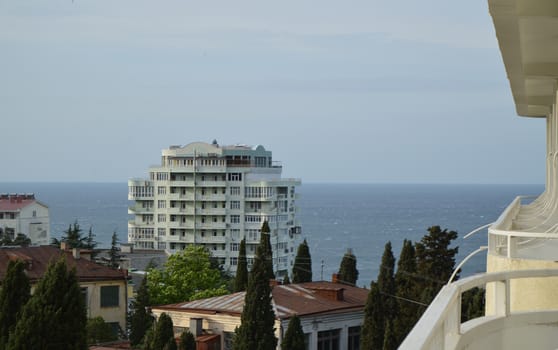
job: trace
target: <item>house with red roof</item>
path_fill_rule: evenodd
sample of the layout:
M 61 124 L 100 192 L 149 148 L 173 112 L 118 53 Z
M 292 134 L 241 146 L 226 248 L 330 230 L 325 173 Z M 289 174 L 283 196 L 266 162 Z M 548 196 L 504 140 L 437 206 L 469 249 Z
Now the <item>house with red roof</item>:
M 50 229 L 49 208 L 44 204 L 36 200 L 34 194 L 0 194 L 0 236 L 6 236 L 13 240 L 20 233 L 26 235 L 31 241 L 32 245 L 45 245 L 49 244 L 50 238 Z
M 276 319 L 275 326 L 279 349 L 290 319 L 294 315 L 298 315 L 301 321 L 307 349 L 359 350 L 360 332 L 364 317 L 364 310 L 369 290 L 336 282 L 319 281 L 298 284 L 274 285 L 272 289 L 272 301 Z M 151 307 L 153 314 L 158 317 L 164 312 L 171 317 L 177 334 L 187 329 L 195 335 L 199 349 L 217 349 L 230 350 L 235 329 L 240 325 L 240 318 L 244 305 L 245 291 L 222 296 L 175 304 Z
M 0 281 L 4 280 L 9 262 L 13 260 L 20 260 L 26 263 L 25 271 L 30 281 L 33 290 L 34 286 L 45 273 L 50 262 L 56 261 L 62 257 L 65 257 L 69 268 L 75 268 L 77 276 L 86 307 L 88 319 L 100 316 L 115 329 L 126 330 L 127 292 L 127 283 L 128 275 L 126 270 L 116 270 L 96 263 L 90 260 L 90 251 L 80 251 L 79 249 L 63 250 L 53 246 L 32 246 L 28 247 L 0 247 Z

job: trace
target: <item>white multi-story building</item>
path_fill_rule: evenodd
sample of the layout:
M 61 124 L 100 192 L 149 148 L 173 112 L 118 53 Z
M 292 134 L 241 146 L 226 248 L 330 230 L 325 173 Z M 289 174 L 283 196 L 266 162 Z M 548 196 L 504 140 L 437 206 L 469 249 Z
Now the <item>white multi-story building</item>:
M 282 166 L 272 160 L 272 152 L 266 150 L 262 145 L 253 148 L 245 145 L 221 146 L 216 143 L 195 142 L 184 146 L 173 146 L 162 151 L 161 165 L 149 168 L 149 179 L 130 179 L 129 184 L 129 199 L 136 202 L 128 211 L 136 217 L 128 223 L 128 240 L 137 249 L 163 249 L 171 253 L 184 249 L 188 244 L 204 245 L 224 268 L 232 272 L 236 271 L 240 241 L 245 237 L 248 263 L 250 268 L 260 237 L 260 228 L 265 220 L 271 228 L 271 242 L 273 250 L 273 266 L 278 277 L 284 276 L 292 265 L 301 229 L 296 216 L 296 186 L 300 185 L 300 180 L 281 178 Z
M 19 234 L 24 234 L 30 239 L 33 245 L 45 245 L 49 244 L 50 236 L 50 227 L 49 210 L 47 206 L 36 200 L 34 194 L 0 194 L 0 235 L 13 239 Z

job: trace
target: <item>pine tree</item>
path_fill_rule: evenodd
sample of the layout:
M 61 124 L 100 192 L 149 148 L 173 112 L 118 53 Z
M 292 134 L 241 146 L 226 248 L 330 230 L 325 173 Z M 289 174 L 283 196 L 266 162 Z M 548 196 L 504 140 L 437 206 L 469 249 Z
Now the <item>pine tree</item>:
M 162 313 L 156 323 L 151 344 L 150 345 L 150 349 L 157 350 L 177 350 L 176 342 L 174 338 L 174 334 L 173 325 L 172 319 L 166 313 Z
M 378 287 L 382 296 L 382 305 L 386 321 L 393 321 L 397 315 L 397 304 L 395 296 L 396 291 L 395 286 L 394 270 L 395 266 L 395 259 L 392 252 L 391 242 L 387 242 L 383 254 L 377 280 Z
M 61 239 L 62 242 L 66 242 L 69 248 L 83 248 L 88 237 L 82 237 L 82 231 L 76 219 L 76 221 L 72 224 L 74 225 L 70 224 L 68 230 L 63 232 L 64 234 Z
M 5 349 L 8 340 L 9 332 L 14 329 L 21 310 L 30 298 L 30 283 L 25 271 L 25 263 L 19 259 L 15 261 L 10 261 L 8 265 L 7 271 L 0 290 L 0 349 Z
M 397 348 L 395 336 L 393 328 L 393 323 L 389 319 L 386 323 L 386 328 L 384 336 L 383 350 L 396 350 Z
M 348 249 L 344 255 L 342 259 L 338 273 L 338 277 L 341 282 L 352 285 L 356 285 L 358 278 L 359 273 L 357 269 L 357 263 L 356 256 L 353 254 L 351 249 Z
M 417 272 L 422 278 L 420 281 L 420 290 L 422 290 L 421 300 L 426 304 L 430 303 L 441 288 L 446 283 L 453 272 L 455 264 L 455 257 L 458 252 L 458 247 L 453 248 L 449 248 L 452 241 L 457 238 L 457 232 L 453 231 L 441 230 L 439 226 L 433 226 L 428 228 L 428 234 L 423 237 L 420 242 L 416 243 L 415 249 L 417 260 Z
M 260 242 L 258 246 L 262 248 L 261 256 L 264 263 L 264 268 L 265 274 L 268 278 L 268 280 L 276 278 L 273 270 L 273 256 L 271 244 L 270 239 L 270 230 L 267 220 L 262 223 Z
M 364 312 L 365 312 L 363 324 L 361 331 L 361 341 L 360 348 L 363 350 L 378 350 L 383 349 L 385 329 L 385 321 L 382 308 L 382 297 L 377 283 L 373 281 L 370 288 Z
M 308 245 L 306 239 L 299 245 L 297 252 L 294 263 L 292 271 L 293 277 L 293 283 L 297 283 L 312 282 L 312 266 L 311 257 Z
M 97 254 L 96 248 L 98 243 L 95 240 L 96 235 L 92 232 L 92 227 L 90 227 L 88 233 L 87 237 L 85 237 L 83 249 L 84 248 L 91 250 L 91 258 L 93 259 Z
M 111 240 L 111 247 L 108 253 L 109 255 L 109 267 L 115 269 L 119 267 L 119 263 L 120 257 L 118 245 L 119 241 L 115 231 L 113 234 Z
M 395 275 L 396 292 L 398 307 L 398 314 L 394 322 L 394 333 L 397 345 L 401 344 L 404 339 L 411 330 L 418 320 L 418 306 L 416 302 L 419 298 L 419 293 L 417 284 L 415 251 L 412 242 L 408 240 L 404 240 L 398 263 L 397 271 Z
M 304 350 L 306 349 L 304 341 L 304 333 L 301 324 L 300 319 L 296 314 L 290 318 L 287 330 L 281 344 L 281 350 Z
M 132 303 L 132 312 L 129 319 L 130 329 L 130 335 L 129 337 L 131 345 L 134 346 L 141 344 L 144 337 L 148 330 L 152 327 L 153 319 L 151 315 L 147 312 L 146 308 L 150 306 L 150 302 L 147 284 L 147 278 L 145 275 L 139 287 L 135 300 Z
M 272 305 L 272 300 L 269 271 L 269 258 L 271 257 L 266 249 L 265 237 L 262 237 L 262 240 L 256 251 L 253 267 L 249 277 L 248 286 L 245 297 L 244 307 L 241 317 L 241 325 L 236 330 L 233 347 L 234 350 L 264 350 L 275 349 L 277 345 L 277 339 L 274 333 L 275 316 Z M 262 236 L 269 236 L 268 235 L 262 232 Z
M 86 312 L 83 297 L 80 291 L 75 269 L 68 270 L 65 258 L 63 257 L 49 265 L 45 274 L 36 287 L 34 293 L 22 310 L 21 315 L 16 324 L 14 331 L 10 336 L 8 350 L 38 349 L 77 350 L 86 349 Z
M 87 320 L 86 328 L 87 338 L 87 343 L 90 345 L 103 343 L 116 340 L 118 338 L 110 324 L 106 323 L 104 319 L 100 316 Z
M 248 281 L 248 273 L 246 253 L 246 242 L 243 238 L 240 243 L 237 269 L 235 278 L 234 291 L 236 292 L 245 291 Z
M 187 330 L 181 334 L 180 339 L 178 350 L 196 350 L 196 343 L 194 335 L 189 331 Z

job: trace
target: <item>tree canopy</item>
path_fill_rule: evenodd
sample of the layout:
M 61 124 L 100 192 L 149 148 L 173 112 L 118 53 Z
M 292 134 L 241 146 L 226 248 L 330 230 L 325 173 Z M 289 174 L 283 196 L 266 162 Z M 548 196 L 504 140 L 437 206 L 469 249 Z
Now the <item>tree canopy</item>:
M 168 304 L 227 294 L 226 282 L 223 281 L 219 270 L 211 266 L 210 255 L 204 247 L 190 245 L 185 250 L 171 255 L 161 270 L 153 268 L 148 271 L 147 280 L 147 285 L 149 292 L 150 300 L 153 305 Z
M 304 341 L 304 335 L 300 319 L 297 315 L 293 315 L 290 320 L 284 337 L 281 344 L 281 350 L 305 350 L 306 348 Z
M 358 278 L 359 273 L 357 267 L 357 262 L 356 257 L 350 248 L 344 255 L 342 259 L 338 273 L 338 277 L 341 282 L 352 285 L 356 285 Z
M 0 349 L 5 349 L 9 337 L 9 333 L 14 329 L 18 318 L 23 307 L 28 301 L 30 297 L 30 283 L 25 272 L 25 263 L 19 259 L 15 261 L 10 261 L 0 291 Z
M 310 252 L 306 239 L 298 246 L 297 252 L 292 270 L 293 283 L 297 283 L 312 282 L 312 264 Z
M 131 304 L 131 312 L 129 318 L 130 333 L 129 337 L 131 345 L 134 346 L 141 344 L 145 335 L 151 327 L 153 323 L 153 318 L 146 308 L 151 305 L 149 295 L 147 283 L 147 279 L 144 275 L 135 299 Z
M 242 239 L 240 243 L 237 269 L 234 284 L 234 292 L 239 292 L 245 290 L 248 282 L 248 273 L 246 251 L 246 240 Z

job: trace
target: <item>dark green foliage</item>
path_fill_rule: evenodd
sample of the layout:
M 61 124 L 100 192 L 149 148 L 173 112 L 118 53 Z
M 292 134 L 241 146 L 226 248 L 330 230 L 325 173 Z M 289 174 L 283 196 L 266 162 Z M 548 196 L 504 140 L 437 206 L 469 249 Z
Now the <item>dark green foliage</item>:
M 149 312 L 145 309 L 150 306 L 150 302 L 147 284 L 147 278 L 144 276 L 141 283 L 134 301 L 132 301 L 132 309 L 130 317 L 129 317 L 130 333 L 129 337 L 131 345 L 134 346 L 141 344 L 144 337 L 148 330 L 152 327 L 153 319 Z
M 476 287 L 467 291 L 462 294 L 461 315 L 461 322 L 465 322 L 472 319 L 484 316 L 485 312 L 485 289 Z
M 293 277 L 293 283 L 297 283 L 312 282 L 312 266 L 311 257 L 308 245 L 306 239 L 299 245 L 297 252 L 294 263 L 292 271 Z
M 286 275 L 285 276 L 282 282 L 283 285 L 287 285 L 291 283 L 290 279 L 289 278 L 288 274 Z
M 20 233 L 19 232 L 13 240 L 7 235 L 2 234 L 1 237 L 2 237 L 0 241 L 0 246 L 19 246 L 26 247 L 30 245 L 31 243 L 31 239 L 26 236 L 25 234 Z
M 102 317 L 98 316 L 87 321 L 86 329 L 87 337 L 87 344 L 92 345 L 117 340 L 118 338 L 113 329 L 107 322 L 106 324 Z
M 395 259 L 392 250 L 391 242 L 387 242 L 384 250 L 377 280 L 379 290 L 382 296 L 382 307 L 384 311 L 384 316 L 387 321 L 393 321 L 397 315 L 397 302 L 395 296 L 396 291 L 394 274 L 395 264 Z
M 281 344 L 281 350 L 305 350 L 304 335 L 300 320 L 300 318 L 295 314 L 289 321 L 289 323 L 285 335 Z
M 8 349 L 13 350 L 36 349 L 79 350 L 86 349 L 86 312 L 83 299 L 74 269 L 68 270 L 65 258 L 63 257 L 49 265 L 45 274 L 35 288 L 35 292 L 24 307 L 18 320 L 14 331 L 10 336 Z
M 261 247 L 261 256 L 264 263 L 265 275 L 270 279 L 274 279 L 275 275 L 273 271 L 273 256 L 271 244 L 270 239 L 270 229 L 267 221 L 264 221 L 262 225 L 260 241 L 258 249 Z
M 457 238 L 457 232 L 453 231 L 441 230 L 439 226 L 433 226 L 428 229 L 428 234 L 423 237 L 420 242 L 415 244 L 415 249 L 417 260 L 417 273 L 422 277 L 419 288 L 422 292 L 421 297 L 421 301 L 426 304 L 430 303 L 443 285 L 445 285 L 453 272 L 455 264 L 455 257 L 458 252 L 458 247 L 453 248 L 449 248 L 450 244 Z
M 113 234 L 111 240 L 111 247 L 108 253 L 109 257 L 109 264 L 108 266 L 114 269 L 118 268 L 119 266 L 120 255 L 118 245 L 119 241 L 115 231 Z
M 1 286 L 0 295 L 0 349 L 5 349 L 8 340 L 9 332 L 14 329 L 21 310 L 30 298 L 30 284 L 25 272 L 25 263 L 19 260 L 9 262 L 6 274 Z
M 396 350 L 397 348 L 395 336 L 393 328 L 393 324 L 392 321 L 387 321 L 386 324 L 386 328 L 384 336 L 383 350 Z
M 172 320 L 166 313 L 162 313 L 156 323 L 154 331 L 152 337 L 151 342 L 149 345 L 149 349 L 156 350 L 177 350 L 176 342 L 174 336 L 173 324 Z
M 241 317 L 241 323 L 240 327 L 236 329 L 233 347 L 234 350 L 264 350 L 275 349 L 277 345 L 277 339 L 274 334 L 274 330 L 275 315 L 273 310 L 270 283 L 269 266 L 270 253 L 266 247 L 265 240 L 269 241 L 269 235 L 262 231 L 262 240 L 256 251 L 253 268 L 249 277 L 248 286 L 245 297 L 245 303 Z
M 181 334 L 179 343 L 178 350 L 196 350 L 196 343 L 194 335 L 190 332 L 186 331 Z
M 338 277 L 340 282 L 352 285 L 356 285 L 358 278 L 359 273 L 357 269 L 357 263 L 356 256 L 351 252 L 353 251 L 349 249 L 344 255 L 342 259 L 338 273 Z
M 385 321 L 382 308 L 382 297 L 377 283 L 373 281 L 371 284 L 370 291 L 368 295 L 367 302 L 364 310 L 365 314 L 361 334 L 361 350 L 378 350 L 383 349 L 385 329 Z
M 86 248 L 86 243 L 87 237 L 82 237 L 82 231 L 77 221 L 70 225 L 67 231 L 64 231 L 64 235 L 62 235 L 61 240 L 62 242 L 66 242 L 69 248 Z
M 92 232 L 92 227 L 89 228 L 88 234 L 85 240 L 84 241 L 84 248 L 91 250 L 91 258 L 93 259 L 97 254 L 96 248 L 98 243 L 95 240 L 96 235 Z
M 419 298 L 419 293 L 416 275 L 416 265 L 415 250 L 412 242 L 408 240 L 404 240 L 398 263 L 398 267 L 395 276 L 396 292 L 398 308 L 398 314 L 394 322 L 394 333 L 397 346 L 401 343 L 419 319 L 418 310 L 418 305 L 416 302 Z
M 246 242 L 243 238 L 240 243 L 238 259 L 237 271 L 236 272 L 234 288 L 234 292 L 239 292 L 245 290 L 248 282 L 248 273 L 246 253 Z

